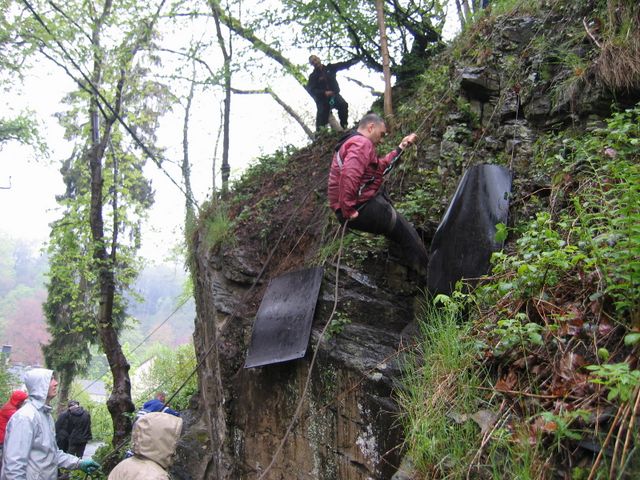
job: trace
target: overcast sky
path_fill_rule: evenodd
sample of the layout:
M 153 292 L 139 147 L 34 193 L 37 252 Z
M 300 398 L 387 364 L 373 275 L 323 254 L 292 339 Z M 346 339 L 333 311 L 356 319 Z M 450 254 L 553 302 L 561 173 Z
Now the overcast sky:
M 73 83 L 61 71 L 44 64 L 27 77 L 20 90 L 16 88 L 10 97 L 5 95 L 5 118 L 26 108 L 33 110 L 42 127 L 41 132 L 51 151 L 47 159 L 29 147 L 10 142 L 0 150 L 0 187 L 12 187 L 0 189 L 0 232 L 11 237 L 43 241 L 48 237 L 50 222 L 60 217 L 54 195 L 63 193 L 64 187 L 59 171 L 60 161 L 71 156 L 72 145 L 62 139 L 62 129 L 53 115 L 61 109 L 63 95 L 74 88 Z M 300 147 L 309 142 L 302 130 L 268 95 L 234 95 L 232 102 L 231 150 L 230 159 L 232 177 L 237 177 L 257 156 L 268 153 L 289 143 Z M 148 161 L 146 173 L 152 179 L 156 201 L 150 212 L 143 239 L 143 255 L 159 262 L 179 240 L 184 216 L 184 202 L 179 191 L 152 162 Z M 198 202 L 204 201 L 210 189 L 213 151 L 218 127 L 220 99 L 210 93 L 199 95 L 194 106 L 191 124 L 190 155 L 193 166 L 192 178 Z M 177 162 L 181 159 L 183 109 L 178 106 L 173 113 L 163 119 L 158 135 L 161 145 L 167 148 L 167 157 Z M 350 104 L 350 123 L 355 122 L 369 107 L 373 99 L 365 90 L 342 77 L 340 81 L 344 96 Z M 293 81 L 289 88 L 280 86 L 282 90 L 291 94 L 283 99 L 294 105 L 298 111 L 306 114 L 312 130 L 315 106 L 309 96 Z M 369 75 L 355 67 L 347 73 L 365 80 L 382 90 L 382 79 Z M 180 184 L 180 172 L 176 165 L 167 164 L 165 169 Z
M 53 115 L 63 108 L 62 99 L 65 94 L 75 89 L 74 83 L 60 68 L 47 61 L 41 59 L 22 85 L 2 97 L 3 116 L 7 118 L 25 109 L 32 110 L 41 126 L 41 133 L 49 147 L 49 158 L 43 158 L 30 148 L 10 142 L 0 149 L 0 188 L 0 198 L 0 234 L 43 243 L 48 236 L 50 222 L 62 216 L 55 201 L 55 195 L 63 193 L 64 187 L 59 170 L 60 162 L 70 156 L 72 146 L 62 138 L 62 130 Z M 232 178 L 237 176 L 259 155 L 270 153 L 287 144 L 302 146 L 309 142 L 300 127 L 267 95 L 234 95 L 232 101 L 230 162 Z M 146 173 L 152 180 L 156 195 L 143 236 L 142 255 L 154 261 L 162 261 L 181 238 L 181 227 L 184 216 L 184 200 L 178 190 L 152 162 L 148 161 Z M 190 153 L 194 191 L 198 202 L 204 201 L 209 193 L 214 146 L 219 125 L 221 94 L 210 91 L 199 93 L 195 100 L 190 126 Z M 358 65 L 338 74 L 343 96 L 350 105 L 349 121 L 352 125 L 368 110 L 374 98 L 369 91 L 347 80 L 347 76 L 354 77 L 379 91 L 383 89 L 382 75 L 369 73 Z M 166 148 L 166 156 L 177 163 L 181 160 L 183 109 L 177 105 L 173 113 L 164 117 L 158 135 L 160 145 Z M 284 80 L 270 83 L 283 99 L 306 117 L 308 127 L 314 128 L 315 106 L 311 98 L 294 80 Z M 286 53 L 295 62 L 304 63 L 311 52 L 295 50 Z M 166 169 L 176 182 L 181 183 L 178 165 L 167 164 Z M 186 44 L 174 41 L 168 33 L 169 44 Z M 233 77 L 242 84 L 242 73 Z M 266 87 L 253 83 L 252 88 Z M 214 31 L 205 25 L 202 30 Z M 311 66 L 304 72 L 309 75 Z M 183 31 L 172 35 L 184 35 Z

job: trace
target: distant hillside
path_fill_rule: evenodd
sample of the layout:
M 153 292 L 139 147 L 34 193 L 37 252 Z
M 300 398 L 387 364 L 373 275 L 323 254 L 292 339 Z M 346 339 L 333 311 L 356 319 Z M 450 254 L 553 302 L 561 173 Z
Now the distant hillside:
M 47 294 L 45 285 L 48 266 L 46 257 L 39 252 L 39 247 L 26 241 L 12 239 L 6 236 L 0 236 L 0 342 L 12 346 L 11 361 L 31 365 L 43 365 L 44 359 L 40 346 L 48 341 L 49 337 L 46 327 L 42 306 Z M 141 273 L 136 286 L 140 300 L 130 299 L 129 316 L 136 320 L 127 332 L 127 338 L 136 343 L 156 329 L 149 341 L 175 346 L 190 342 L 193 329 L 194 308 L 193 300 L 189 299 L 177 310 L 187 277 L 181 267 L 163 264 L 150 266 Z

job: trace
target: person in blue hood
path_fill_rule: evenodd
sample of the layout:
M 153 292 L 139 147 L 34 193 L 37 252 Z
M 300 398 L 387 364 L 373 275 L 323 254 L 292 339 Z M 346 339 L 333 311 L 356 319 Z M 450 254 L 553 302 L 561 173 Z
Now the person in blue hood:
M 51 369 L 33 368 L 25 374 L 24 380 L 29 396 L 20 410 L 12 416 L 7 426 L 3 455 L 3 467 L 0 480 L 56 480 L 58 476 L 58 468 L 79 469 L 86 473 L 91 473 L 99 469 L 100 465 L 91 459 L 82 460 L 74 455 L 65 453 L 57 447 L 53 417 L 51 415 L 52 407 L 48 404 L 57 394 L 58 383 Z
M 167 413 L 179 417 L 180 413 L 170 408 L 166 404 L 166 394 L 163 392 L 157 392 L 155 398 L 148 401 L 144 403 L 141 412 L 146 413 L 154 412 L 158 412 Z M 138 415 L 140 416 L 140 411 Z

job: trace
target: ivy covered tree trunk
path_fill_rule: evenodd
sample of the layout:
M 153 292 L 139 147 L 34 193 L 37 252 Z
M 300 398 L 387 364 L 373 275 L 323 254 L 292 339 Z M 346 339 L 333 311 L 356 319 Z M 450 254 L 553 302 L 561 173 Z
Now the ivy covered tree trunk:
M 96 141 L 89 154 L 89 160 L 91 176 L 91 198 L 90 223 L 94 247 L 93 256 L 97 270 L 97 280 L 99 293 L 97 327 L 103 349 L 108 361 L 113 380 L 113 386 L 111 394 L 107 402 L 107 406 L 112 418 L 114 431 L 113 444 L 115 448 L 125 441 L 131 430 L 131 420 L 127 413 L 134 411 L 135 407 L 131 398 L 131 384 L 129 376 L 129 370 L 130 366 L 122 351 L 113 319 L 114 314 L 115 278 L 114 272 L 117 255 L 117 228 L 114 228 L 111 244 L 111 254 L 107 254 L 103 215 L 103 186 L 102 163 L 105 148 L 104 141 Z M 93 135 L 94 141 L 99 138 L 97 122 L 92 122 Z M 98 64 L 94 73 L 98 73 L 100 68 Z
M 131 397 L 130 366 L 122 351 L 114 324 L 115 272 L 118 250 L 118 226 L 117 209 L 118 205 L 117 178 L 115 174 L 112 200 L 113 216 L 113 226 L 111 230 L 110 253 L 107 252 L 107 238 L 105 234 L 103 213 L 104 197 L 103 161 L 107 145 L 110 140 L 113 125 L 121 111 L 122 95 L 126 78 L 126 71 L 121 69 L 116 88 L 116 99 L 112 107 L 112 115 L 106 118 L 104 128 L 100 129 L 98 112 L 99 108 L 99 99 L 96 91 L 91 96 L 89 110 L 92 146 L 89 152 L 90 186 L 91 194 L 89 219 L 93 245 L 93 254 L 94 266 L 97 270 L 98 298 L 97 326 L 103 350 L 106 356 L 112 374 L 113 382 L 112 392 L 107 402 L 107 406 L 112 418 L 113 428 L 113 446 L 117 447 L 126 440 L 131 431 L 131 420 L 127 413 L 133 412 L 135 408 Z M 104 69 L 100 38 L 104 21 L 110 16 L 111 0 L 106 0 L 100 19 L 96 21 L 92 34 L 92 43 L 94 47 L 92 81 L 94 86 L 100 86 Z M 114 171 L 117 163 L 114 158 Z

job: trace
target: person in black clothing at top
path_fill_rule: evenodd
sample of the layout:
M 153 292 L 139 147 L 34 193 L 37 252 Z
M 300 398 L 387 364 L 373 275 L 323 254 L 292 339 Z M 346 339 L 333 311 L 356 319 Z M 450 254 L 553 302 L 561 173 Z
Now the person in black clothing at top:
M 343 129 L 346 129 L 348 125 L 348 104 L 340 94 L 340 89 L 336 77 L 336 72 L 350 67 L 360 60 L 356 58 L 348 61 L 333 64 L 323 65 L 319 57 L 312 55 L 309 58 L 309 62 L 314 68 L 308 79 L 307 90 L 314 99 L 317 107 L 316 126 L 317 131 L 324 126 L 328 124 L 330 113 L 333 108 L 337 109 L 340 122 Z
M 91 420 L 89 412 L 83 409 L 76 400 L 71 400 L 68 404 L 68 409 L 60 415 L 55 425 L 56 429 L 56 435 L 58 446 L 64 451 L 82 458 L 87 443 L 92 439 L 91 424 Z

